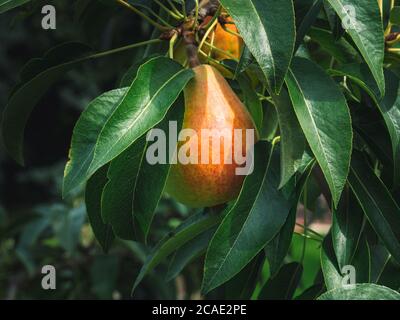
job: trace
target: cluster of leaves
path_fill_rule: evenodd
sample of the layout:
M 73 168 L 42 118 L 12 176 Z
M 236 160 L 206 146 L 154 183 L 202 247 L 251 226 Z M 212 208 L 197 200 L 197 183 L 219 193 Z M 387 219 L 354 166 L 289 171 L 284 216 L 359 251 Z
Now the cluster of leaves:
M 394 1 L 358 0 L 221 0 L 220 4 L 234 20 L 245 45 L 240 60 L 222 61 L 222 65 L 234 74 L 231 84 L 248 107 L 263 138 L 255 147 L 254 172 L 246 178 L 238 198 L 220 210 L 207 208 L 191 215 L 157 244 L 146 259 L 134 285 L 134 290 L 146 275 L 171 256 L 168 278 L 175 278 L 191 260 L 204 257 L 202 292 L 206 294 L 217 288 L 228 287 L 238 298 L 253 297 L 262 267 L 267 260 L 271 276 L 256 296 L 260 299 L 292 299 L 302 275 L 302 261 L 288 263 L 288 253 L 295 225 L 297 208 L 302 194 L 304 207 L 308 205 L 304 195 L 314 174 L 320 172 L 320 190 L 330 203 L 333 217 L 332 229 L 323 239 L 321 250 L 321 276 L 297 298 L 307 299 L 400 299 L 398 278 L 400 273 L 400 212 L 399 203 L 400 169 L 400 119 L 399 10 Z M 86 183 L 85 200 L 90 223 L 100 244 L 106 251 L 114 238 L 146 242 L 157 206 L 162 196 L 169 169 L 168 165 L 150 165 L 143 159 L 147 149 L 146 132 L 155 127 L 168 129 L 168 121 L 182 122 L 183 108 L 181 92 L 195 74 L 165 55 L 167 49 L 158 41 L 156 32 L 144 57 L 130 68 L 118 87 L 101 95 L 90 103 L 82 114 L 73 132 L 69 161 L 66 167 L 63 192 L 66 197 L 76 188 Z M 135 45 L 103 53 L 94 53 L 85 45 L 74 43 L 60 46 L 48 52 L 43 59 L 31 61 L 23 70 L 22 81 L 12 93 L 2 118 L 2 134 L 5 147 L 18 162 L 23 163 L 22 149 L 24 128 L 33 107 L 48 88 L 67 71 L 88 60 L 136 47 Z M 343 288 L 345 267 L 351 265 L 356 269 L 356 286 Z M 11 9 L 24 1 L 3 1 L 0 11 Z M 176 19 L 186 19 L 187 7 Z M 305 237 L 314 231 L 305 228 Z M 153 8 L 154 2 L 146 1 L 147 5 Z M 248 76 L 257 81 L 246 81 Z

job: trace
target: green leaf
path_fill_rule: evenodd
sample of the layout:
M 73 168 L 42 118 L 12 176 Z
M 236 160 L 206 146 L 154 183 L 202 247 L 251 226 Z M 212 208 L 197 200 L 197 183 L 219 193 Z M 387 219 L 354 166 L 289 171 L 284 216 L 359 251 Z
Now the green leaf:
M 324 284 L 320 283 L 312 286 L 305 290 L 299 295 L 294 299 L 297 300 L 314 300 L 318 297 L 323 293 L 325 288 Z
M 167 281 L 171 280 L 178 276 L 186 266 L 190 262 L 205 252 L 212 237 L 216 231 L 216 227 L 208 230 L 189 241 L 184 245 L 177 250 L 171 260 L 166 277 Z
M 258 297 L 259 300 L 290 300 L 292 299 L 296 289 L 299 285 L 303 270 L 303 268 L 301 264 L 297 262 L 293 262 L 285 265 L 282 267 L 277 275 L 269 279 L 261 290 L 261 291 Z
M 218 224 L 223 219 L 223 214 L 217 213 L 210 210 L 200 212 L 191 216 L 172 232 L 162 239 L 152 250 L 141 269 L 139 274 L 135 281 L 132 291 L 133 292 L 146 275 L 167 257 L 186 243 L 200 234 Z
M 244 45 L 239 62 L 238 63 L 235 70 L 234 79 L 237 79 L 239 75 L 240 74 L 245 71 L 250 64 L 253 63 L 254 59 L 250 51 L 247 46 Z
M 330 290 L 344 286 L 353 285 L 347 281 L 352 279 L 345 278 L 346 274 L 342 274 L 342 272 L 347 272 L 347 270 L 339 267 L 335 254 L 332 242 L 332 236 L 330 234 L 325 237 L 321 250 L 321 264 L 326 287 Z M 362 283 L 371 281 L 370 280 L 371 261 L 368 243 L 362 238 L 353 259 L 348 264 L 353 266 L 355 270 L 355 279 L 356 283 Z
M 0 14 L 22 5 L 31 1 L 32 0 L 0 0 Z
M 297 206 L 298 200 L 297 200 L 294 205 L 289 214 L 284 225 L 282 227 L 278 234 L 267 244 L 264 250 L 269 263 L 271 277 L 275 276 L 281 267 L 288 252 L 290 247 L 295 226 L 297 210 Z M 307 181 L 308 181 L 315 162 L 312 158 L 307 166 L 305 170 L 298 180 L 296 184 L 296 198 L 299 199 L 302 193 Z
M 309 144 L 323 172 L 331 191 L 335 206 L 337 206 L 348 175 L 350 160 L 352 149 L 352 131 L 350 113 L 345 98 L 335 82 L 319 67 L 312 62 L 303 58 L 295 58 L 286 79 L 287 84 L 292 103 L 298 119 Z
M 335 41 L 339 40 L 343 35 L 345 31 L 340 20 L 340 18 L 334 10 L 329 4 L 326 0 L 324 2 L 324 9 Z
M 164 159 L 161 163 L 150 164 L 147 160 L 147 153 L 152 143 L 143 135 L 134 143 L 120 155 L 111 162 L 108 174 L 109 180 L 103 191 L 102 202 L 102 214 L 105 221 L 111 224 L 116 235 L 123 239 L 138 240 L 145 241 L 148 234 L 155 210 L 162 195 L 170 168 L 168 159 Z M 153 128 L 154 132 L 159 129 L 166 135 L 163 137 L 169 137 L 169 126 L 170 122 L 175 121 L 177 125 L 177 133 L 180 130 L 183 118 L 184 106 L 181 98 L 169 111 L 160 124 Z M 154 143 L 162 143 L 162 148 L 169 150 L 168 142 L 161 140 Z M 135 230 L 136 237 L 135 239 L 133 230 Z
M 268 144 L 260 141 L 255 147 L 254 172 L 246 178 L 241 191 L 236 201 L 226 211 L 226 216 L 212 239 L 206 254 L 202 291 L 206 293 L 227 281 L 238 273 L 262 250 L 267 243 L 273 239 L 285 222 L 290 210 L 294 204 L 294 195 L 287 196 L 283 191 L 278 190 L 279 180 L 279 154 L 269 154 L 270 160 L 267 161 L 269 151 Z
M 384 243 L 389 251 L 398 262 L 400 261 L 400 209 L 383 183 L 375 174 L 372 169 L 363 158 L 361 154 L 355 152 L 353 155 L 351 169 L 348 182 L 359 202 L 372 227 Z
M 161 121 L 186 84 L 194 75 L 193 70 L 183 69 L 181 65 L 167 58 L 157 57 L 148 61 L 139 68 L 136 78 L 122 97 L 115 98 L 111 101 L 107 101 L 103 98 L 94 101 L 82 115 L 75 128 L 72 140 L 70 155 L 70 160 L 66 166 L 63 192 L 64 196 L 76 187 L 87 180 L 97 169 L 115 158 L 146 132 Z M 112 110 L 100 120 L 92 117 L 94 110 L 103 108 L 105 104 L 109 104 L 108 110 Z
M 77 122 L 74 129 L 72 139 L 70 152 L 69 156 L 71 160 L 66 166 L 64 174 L 64 192 L 65 194 L 79 185 L 79 182 L 83 182 L 82 174 L 88 170 L 90 164 L 90 160 L 93 159 L 95 146 L 98 136 L 107 120 L 118 106 L 123 97 L 127 94 L 128 88 L 124 88 L 120 89 L 117 89 L 104 93 L 92 101 L 83 112 Z
M 243 38 L 246 45 L 262 69 L 271 90 L 276 93 L 279 93 L 282 86 L 294 51 L 295 35 L 295 24 L 293 4 L 291 0 L 220 0 L 222 5 L 233 18 L 238 29 Z
M 367 92 L 377 105 L 383 117 L 391 139 L 393 156 L 394 170 L 394 185 L 397 186 L 400 184 L 400 78 L 394 73 L 389 70 L 385 70 L 386 92 L 384 97 L 380 99 L 379 89 L 375 83 L 372 75 L 365 64 L 349 64 L 334 69 L 330 71 L 333 75 L 340 76 L 346 76 L 348 77 L 359 85 Z
M 161 159 L 158 163 L 152 164 L 147 160 L 142 162 L 135 185 L 133 197 L 133 213 L 137 225 L 136 232 L 142 241 L 146 241 L 154 215 L 155 211 L 164 191 L 170 168 L 169 159 Z M 182 127 L 184 111 L 184 106 L 183 95 L 181 95 L 168 112 L 162 122 L 154 127 L 155 132 L 161 130 L 165 135 L 167 141 L 162 141 L 162 138 L 155 138 L 154 144 L 161 143 L 158 154 L 160 157 L 160 150 L 165 147 L 165 150 L 174 150 L 174 141 L 169 142 L 167 138 L 174 135 L 174 126 L 170 128 L 170 124 L 176 124 L 176 132 L 179 133 Z M 148 142 L 146 152 L 153 146 L 153 142 Z
M 259 134 L 262 129 L 263 117 L 263 113 L 262 104 L 255 90 L 251 85 L 251 82 L 247 75 L 242 74 L 238 76 L 238 81 L 244 96 L 244 102 L 250 113 L 255 124 L 256 128 Z
M 305 138 L 295 113 L 287 91 L 283 88 L 279 96 L 272 94 L 273 101 L 278 117 L 281 141 L 281 175 L 279 187 L 283 187 L 295 173 L 299 169 L 304 152 L 305 146 Z
M 384 245 L 378 244 L 371 246 L 371 282 L 375 283 L 379 283 L 380 278 L 391 258 L 390 254 L 387 250 Z
M 384 47 L 384 36 L 382 20 L 378 3 L 377 1 L 359 0 L 327 0 L 334 9 L 341 19 L 347 32 L 353 40 L 373 74 L 382 97 L 385 92 L 385 83 L 383 71 Z
M 270 272 L 271 276 L 275 276 L 279 271 L 289 250 L 292 237 L 294 230 L 296 219 L 297 208 L 293 208 L 290 212 L 285 223 L 277 235 L 266 245 L 265 250 L 266 255 L 270 268 Z
M 301 17 L 301 21 L 297 23 L 296 34 L 296 39 L 295 52 L 296 52 L 298 48 L 299 48 L 310 28 L 312 26 L 316 20 L 321 10 L 323 2 L 323 0 L 314 0 L 313 3 L 308 6 L 305 10 L 306 10 L 306 14 L 305 15 Z M 300 16 L 296 11 L 296 17 Z M 296 7 L 296 2 L 295 5 Z
M 101 197 L 103 189 L 107 181 L 107 174 L 108 166 L 105 166 L 100 169 L 88 180 L 85 191 L 85 199 L 86 207 L 90 225 L 96 238 L 105 252 L 107 252 L 114 238 L 114 234 L 113 233 L 110 225 L 103 222 L 101 214 Z
M 395 25 L 400 25 L 400 6 L 396 6 L 394 7 L 393 7 L 390 13 L 390 22 Z
M 331 290 L 321 295 L 317 300 L 400 300 L 400 294 L 392 289 L 374 284 L 358 284 L 351 288 L 339 288 Z
M 125 87 L 129 87 L 135 79 L 137 75 L 137 73 L 141 65 L 154 58 L 161 55 L 157 54 L 153 54 L 149 56 L 148 56 L 133 63 L 126 72 L 125 72 L 120 81 L 120 86 L 121 88 Z
M 249 300 L 251 297 L 257 285 L 258 280 L 264 264 L 265 258 L 264 254 L 261 252 L 240 272 L 234 277 L 223 285 L 222 288 L 225 292 L 224 299 L 229 300 Z
M 278 116 L 275 108 L 273 104 L 266 101 L 264 101 L 263 104 L 263 116 L 262 129 L 260 133 L 260 140 L 272 141 L 275 137 L 277 134 L 279 125 L 278 122 Z
M 335 42 L 334 36 L 331 31 L 315 27 L 311 27 L 308 34 L 312 40 L 318 43 L 321 47 L 324 50 L 340 63 L 344 63 L 361 62 L 361 59 L 356 49 L 343 37 L 336 41 Z
M 363 226 L 363 222 L 364 216 L 362 210 L 358 204 L 356 199 L 352 193 L 346 188 L 341 200 L 337 209 L 333 211 L 333 220 L 331 232 L 332 232 L 333 247 L 335 252 L 339 267 L 342 268 L 347 265 L 350 265 L 355 254 L 359 243 Z
M 58 80 L 67 72 L 87 59 L 91 50 L 88 46 L 78 43 L 67 43 L 55 47 L 48 51 L 42 59 L 33 59 L 25 66 L 21 74 L 21 83 L 17 85 L 9 99 L 7 104 L 3 112 L 1 127 L 1 134 L 4 146 L 8 152 L 18 163 L 23 164 L 23 151 L 24 129 L 32 110 L 52 84 Z
M 322 245 L 321 252 L 321 263 L 325 284 L 328 290 L 342 286 L 343 277 L 342 276 L 338 265 L 333 247 L 331 232 L 325 238 Z
M 104 189 L 102 198 L 103 206 L 103 218 L 111 224 L 116 235 L 123 239 L 135 239 L 145 242 L 148 234 L 155 210 L 162 195 L 170 168 L 168 159 L 159 159 L 162 163 L 150 164 L 147 160 L 147 153 L 152 144 L 147 138 L 152 138 L 150 132 L 146 135 L 143 135 L 127 149 L 111 162 L 108 172 L 108 176 L 109 180 Z M 168 112 L 160 124 L 153 128 L 154 132 L 160 130 L 166 135 L 163 137 L 169 137 L 169 126 L 170 122 L 175 121 L 177 125 L 177 132 L 179 132 L 182 124 L 184 108 L 182 98 Z M 164 149 L 169 151 L 169 143 L 161 138 L 156 138 L 161 140 L 154 143 L 161 143 Z M 134 229 L 136 238 L 134 236 Z
M 104 221 L 112 226 L 114 232 L 119 238 L 127 240 L 135 240 L 133 206 L 133 193 L 142 162 L 145 155 L 146 145 L 146 136 L 144 135 L 135 142 L 124 152 L 110 163 L 109 169 L 107 175 L 108 181 L 103 190 L 102 199 L 102 216 Z

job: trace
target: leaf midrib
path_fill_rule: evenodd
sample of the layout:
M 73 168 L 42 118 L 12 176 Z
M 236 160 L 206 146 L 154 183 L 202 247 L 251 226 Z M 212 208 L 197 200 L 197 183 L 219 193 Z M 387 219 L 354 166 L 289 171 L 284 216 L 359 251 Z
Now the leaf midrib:
M 361 186 L 364 191 L 373 203 L 377 209 L 377 211 L 388 227 L 392 236 L 392 237 L 396 238 L 396 237 L 391 227 L 374 198 L 368 191 L 368 190 L 364 185 L 362 181 L 357 174 L 353 168 L 351 168 L 351 170 L 353 173 L 358 182 Z M 356 193 L 354 193 L 357 198 L 359 201 L 361 206 L 364 208 L 364 206 Z M 351 182 L 349 181 L 350 186 L 352 186 Z M 398 245 L 397 245 L 398 249 L 400 246 Z M 353 189 L 354 191 L 354 187 L 352 187 Z
M 264 185 L 266 179 L 268 174 L 269 169 L 273 151 L 272 149 L 269 158 L 261 184 L 253 203 L 252 204 L 248 214 L 243 224 L 243 226 L 240 230 L 236 238 L 231 247 L 228 251 L 218 269 L 214 274 L 214 276 L 210 279 L 209 283 L 212 284 L 214 280 L 217 275 L 221 270 L 227 259 L 230 255 L 244 229 L 244 226 L 247 224 L 248 220 L 252 213 L 255 206 L 255 204 L 258 200 Z M 227 218 L 236 207 L 236 206 L 240 199 L 240 195 L 239 195 L 238 199 L 235 203 L 235 204 L 226 216 Z M 239 270 L 236 274 L 240 272 L 242 270 Z M 217 230 L 216 234 L 219 231 Z
M 147 111 L 149 107 L 152 103 L 158 96 L 161 91 L 174 79 L 182 73 L 186 72 L 186 69 L 182 69 L 173 76 L 160 87 L 151 98 L 145 105 L 137 116 L 131 124 L 126 129 L 124 134 L 119 137 L 113 144 L 113 147 L 111 148 L 105 153 L 96 161 L 99 163 L 103 162 L 105 158 L 109 155 L 115 145 L 125 137 L 132 128 L 137 122 L 137 121 L 141 120 L 141 115 Z M 105 127 L 109 122 L 115 113 L 119 108 L 123 101 L 125 101 L 126 95 L 123 100 L 119 106 L 115 109 L 113 113 L 103 127 L 99 135 L 99 138 L 101 137 Z M 89 172 L 93 164 L 96 157 L 96 151 L 98 147 L 98 143 L 100 139 L 97 138 L 96 144 L 94 150 L 94 156 L 88 170 Z M 120 152 L 125 151 L 129 146 L 125 148 Z M 137 139 L 131 142 L 134 143 Z M 127 93 L 129 93 L 129 89 Z

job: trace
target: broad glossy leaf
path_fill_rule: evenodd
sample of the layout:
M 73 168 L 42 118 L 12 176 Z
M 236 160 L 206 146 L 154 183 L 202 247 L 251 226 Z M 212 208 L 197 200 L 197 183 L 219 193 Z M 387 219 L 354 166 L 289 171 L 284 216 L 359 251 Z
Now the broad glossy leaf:
M 273 101 L 278 117 L 281 141 L 281 175 L 279 187 L 282 187 L 286 184 L 299 168 L 304 152 L 306 141 L 293 107 L 287 91 L 284 87 L 279 95 L 272 95 Z
M 325 237 L 321 250 L 321 264 L 326 287 L 329 290 L 342 287 L 344 285 L 348 285 L 348 278 L 345 278 L 348 272 L 344 267 L 339 267 L 335 254 L 332 242 L 332 236 L 330 234 Z M 362 239 L 353 258 L 349 264 L 355 268 L 355 279 L 356 283 L 370 282 L 370 276 L 371 264 L 369 246 L 365 239 Z
M 192 70 L 184 69 L 177 63 L 169 59 L 161 57 L 157 57 L 147 62 L 139 68 L 137 76 L 118 106 L 104 125 L 97 139 L 92 162 L 88 171 L 89 177 L 93 170 L 113 159 L 120 154 L 137 139 L 164 118 L 169 108 L 177 98 L 187 83 L 194 75 Z
M 222 5 L 233 18 L 238 29 L 243 38 L 246 45 L 260 66 L 267 80 L 270 89 L 275 93 L 279 93 L 282 86 L 294 51 L 295 35 L 295 24 L 293 4 L 291 0 L 220 0 Z
M 71 190 L 85 181 L 100 167 L 115 158 L 146 132 L 161 121 L 186 84 L 194 75 L 193 71 L 183 69 L 181 65 L 167 58 L 157 57 L 148 61 L 139 68 L 136 78 L 122 97 L 105 103 L 111 104 L 111 112 L 100 120 L 91 117 L 95 110 L 101 107 L 98 101 L 94 101 L 88 111 L 83 114 L 75 127 L 71 145 L 70 160 L 66 166 L 63 192 L 66 196 Z M 104 99 L 99 101 L 104 105 Z M 88 136 L 87 131 L 92 133 Z
M 133 63 L 130 67 L 124 74 L 121 79 L 120 84 L 121 88 L 125 87 L 129 87 L 131 84 L 135 79 L 137 75 L 137 73 L 141 65 L 145 63 L 149 60 L 159 56 L 158 54 L 153 54 L 151 55 Z
M 296 220 L 297 206 L 290 211 L 290 212 L 285 223 L 277 235 L 266 245 L 265 250 L 266 257 L 267 257 L 270 269 L 270 273 L 272 277 L 276 275 L 279 271 L 289 250 L 292 237 L 294 230 Z
M 178 103 L 171 107 L 167 114 L 160 124 L 153 128 L 154 132 L 161 129 L 164 138 L 157 136 L 153 136 L 156 142 L 148 141 L 146 134 L 142 136 L 120 155 L 111 162 L 108 172 L 108 181 L 104 189 L 102 199 L 102 214 L 105 221 L 111 224 L 115 232 L 120 238 L 141 241 L 145 241 L 153 218 L 154 212 L 162 195 L 170 168 L 166 154 L 166 159 L 159 159 L 162 163 L 150 164 L 147 158 L 149 150 L 154 142 L 156 147 L 160 142 L 163 150 L 169 150 L 169 143 L 166 141 L 169 136 L 169 125 L 174 121 L 177 126 L 175 132 L 179 132 L 182 123 L 184 110 L 183 99 L 180 99 Z M 159 156 L 162 151 L 159 150 Z
M 169 234 L 155 247 L 147 258 L 138 276 L 135 281 L 132 291 L 133 292 L 146 275 L 168 256 L 186 243 L 200 234 L 216 225 L 222 220 L 223 214 L 212 212 L 203 211 L 193 215 L 184 222 L 174 231 Z
M 3 113 L 1 128 L 1 134 L 4 145 L 9 154 L 20 164 L 24 164 L 23 155 L 23 151 L 24 129 L 32 110 L 52 84 L 61 78 L 64 74 L 90 57 L 91 50 L 88 46 L 78 43 L 67 43 L 55 47 L 47 52 L 42 59 L 32 59 L 24 68 L 21 75 L 21 81 L 14 90 L 8 101 Z
M 234 79 L 238 79 L 237 78 L 242 72 L 246 70 L 249 65 L 254 61 L 254 59 L 250 51 L 247 46 L 244 46 L 243 50 L 242 51 L 240 59 L 237 65 L 235 70 Z
M 301 264 L 297 262 L 293 262 L 282 266 L 282 267 L 277 275 L 269 279 L 268 280 L 262 289 L 258 297 L 259 300 L 292 300 L 294 293 L 300 282 L 301 276 L 302 276 L 303 268 Z
M 333 213 L 332 233 L 333 247 L 336 254 L 337 261 L 340 268 L 350 264 L 356 252 L 360 239 L 363 226 L 363 222 L 364 216 L 362 210 L 358 204 L 357 200 L 348 188 L 346 188 L 338 207 Z
M 353 156 L 349 178 L 349 184 L 358 200 L 372 227 L 384 243 L 389 251 L 398 262 L 400 261 L 400 209 L 383 183 L 375 174 L 372 168 L 370 167 L 361 154 L 354 153 Z
M 352 149 L 352 131 L 350 113 L 345 99 L 337 85 L 322 69 L 312 62 L 303 58 L 294 58 L 291 68 L 286 79 L 287 84 L 292 103 L 298 119 L 309 144 L 324 174 L 332 194 L 335 205 L 339 204 L 338 203 L 348 175 L 350 160 Z
M 203 278 L 202 291 L 207 293 L 230 279 L 244 268 L 278 232 L 283 225 L 294 203 L 294 194 L 289 195 L 278 189 L 279 181 L 279 158 L 276 152 L 268 160 L 269 148 L 267 143 L 259 142 L 255 148 L 254 172 L 246 177 L 243 187 L 237 199 L 227 211 L 224 219 L 214 236 L 207 251 Z
M 112 226 L 114 232 L 119 238 L 127 240 L 135 240 L 134 221 L 134 216 L 132 212 L 135 186 L 142 162 L 145 156 L 146 146 L 146 136 L 144 135 L 133 143 L 128 149 L 110 163 L 109 169 L 107 175 L 108 181 L 104 188 L 102 196 L 102 216 L 104 221 Z
M 251 115 L 258 133 L 260 133 L 262 128 L 263 118 L 263 113 L 262 104 L 255 90 L 251 85 L 251 81 L 248 76 L 242 74 L 238 76 L 238 81 L 243 93 L 244 98 L 244 102 L 248 109 Z
M 383 96 L 385 92 L 385 82 L 383 72 L 384 46 L 384 35 L 381 15 L 377 1 L 363 0 L 327 0 L 335 10 L 341 19 L 346 30 L 358 48 L 373 74 L 381 95 Z
M 348 77 L 362 87 L 371 97 L 379 108 L 389 132 L 391 139 L 393 155 L 394 169 L 394 183 L 396 186 L 400 184 L 400 78 L 394 73 L 389 70 L 385 70 L 386 92 L 384 97 L 380 99 L 379 89 L 375 83 L 372 75 L 365 64 L 349 64 L 334 69 L 330 71 L 333 75 L 346 76 Z
M 156 209 L 164 190 L 170 167 L 168 159 L 159 159 L 160 161 L 152 165 L 147 159 L 143 158 L 137 177 L 134 189 L 133 198 L 133 213 L 136 223 L 136 233 L 141 241 L 146 241 L 154 215 Z M 170 143 L 168 138 L 180 132 L 182 126 L 184 111 L 184 105 L 183 96 L 182 94 L 170 109 L 165 117 L 160 124 L 156 125 L 153 129 L 165 133 L 166 141 L 159 137 L 154 138 L 154 144 L 161 143 L 158 154 L 160 156 L 162 148 L 167 148 L 164 150 L 174 150 L 174 142 Z M 153 147 L 153 141 L 147 142 L 146 151 Z M 176 133 L 175 131 L 176 124 Z
M 0 14 L 17 7 L 22 5 L 31 1 L 32 0 L 0 0 Z
M 101 214 L 101 197 L 103 189 L 107 181 L 107 174 L 108 166 L 105 166 L 97 171 L 88 181 L 85 191 L 85 198 L 86 208 L 90 224 L 92 228 L 94 234 L 96 238 L 105 252 L 107 252 L 114 238 L 114 234 L 113 233 L 110 224 L 104 223 Z
M 95 144 L 104 124 L 118 106 L 120 102 L 127 92 L 128 88 L 124 88 L 120 89 L 117 89 L 104 93 L 92 101 L 83 112 L 77 122 L 74 129 L 72 139 L 70 153 L 69 155 L 70 159 L 75 159 L 67 163 L 64 174 L 64 181 L 63 190 L 64 195 L 84 181 L 81 176 L 89 169 L 91 158 L 93 160 Z
M 343 286 L 342 285 L 343 277 L 342 277 L 337 261 L 333 247 L 331 234 L 329 233 L 325 238 L 322 245 L 321 250 L 321 263 L 324 279 L 325 284 L 328 290 Z
M 357 284 L 352 288 L 339 288 L 331 290 L 321 295 L 317 300 L 400 300 L 400 294 L 392 289 L 374 284 Z

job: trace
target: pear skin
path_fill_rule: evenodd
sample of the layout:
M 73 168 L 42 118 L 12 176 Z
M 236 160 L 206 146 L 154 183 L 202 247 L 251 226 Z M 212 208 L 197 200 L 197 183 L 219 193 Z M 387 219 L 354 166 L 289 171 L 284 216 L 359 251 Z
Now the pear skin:
M 180 137 L 177 148 L 178 164 L 172 164 L 166 186 L 166 192 L 178 201 L 190 207 L 210 207 L 227 202 L 236 198 L 240 191 L 245 176 L 237 174 L 237 168 L 245 165 L 237 163 L 234 153 L 239 151 L 244 157 L 253 145 L 246 145 L 246 129 L 251 129 L 255 141 L 257 140 L 255 127 L 252 119 L 248 111 L 219 71 L 209 65 L 201 65 L 194 68 L 195 76 L 184 89 L 185 105 L 185 111 L 182 129 L 190 129 L 194 136 Z M 217 133 L 217 140 L 204 135 L 204 129 Z M 190 158 L 190 163 L 182 163 L 180 157 L 183 154 Z M 240 129 L 241 139 L 234 139 L 234 129 Z
M 228 52 L 231 56 L 228 55 L 216 50 L 212 50 L 212 56 L 215 60 L 220 61 L 233 58 L 240 59 L 241 52 L 243 47 L 243 39 L 227 31 L 218 23 L 215 29 L 214 37 L 214 41 L 213 45 L 218 48 L 226 52 Z M 225 28 L 233 32 L 238 33 L 238 31 L 231 17 L 229 17 L 225 20 L 230 23 L 225 24 Z M 206 45 L 204 50 L 207 54 L 211 48 Z M 209 37 L 208 42 L 211 42 L 211 37 Z

